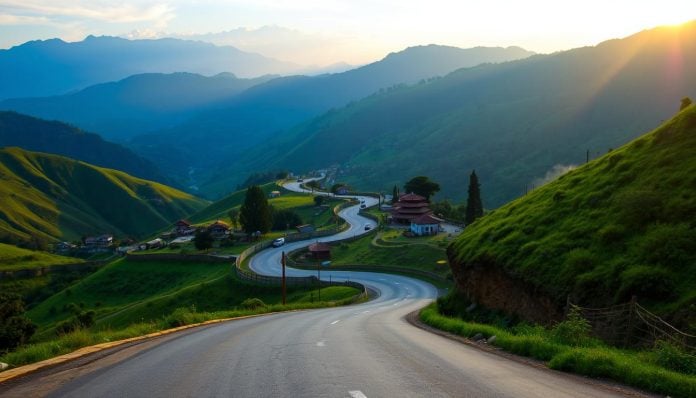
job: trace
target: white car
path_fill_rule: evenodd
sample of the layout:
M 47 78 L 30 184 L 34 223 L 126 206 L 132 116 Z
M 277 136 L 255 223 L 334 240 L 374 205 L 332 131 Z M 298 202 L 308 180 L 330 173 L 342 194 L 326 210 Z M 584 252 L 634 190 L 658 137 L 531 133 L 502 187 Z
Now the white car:
M 281 238 L 277 238 L 273 240 L 272 245 L 274 247 L 279 247 L 285 244 L 285 240 L 282 236 Z

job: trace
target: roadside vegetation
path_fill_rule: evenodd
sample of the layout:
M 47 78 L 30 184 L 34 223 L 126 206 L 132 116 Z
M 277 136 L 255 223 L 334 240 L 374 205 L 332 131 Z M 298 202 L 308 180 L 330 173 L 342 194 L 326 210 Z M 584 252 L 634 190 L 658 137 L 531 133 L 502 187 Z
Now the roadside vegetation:
M 26 316 L 38 327 L 36 333 L 30 341 L 15 351 L 0 356 L 0 361 L 16 366 L 41 360 L 69 352 L 81 347 L 145 334 L 174 327 L 211 320 L 263 313 L 344 305 L 355 302 L 360 292 L 354 288 L 337 286 L 323 288 L 321 292 L 322 302 L 317 302 L 318 292 L 315 287 L 288 287 L 287 305 L 281 305 L 280 287 L 254 285 L 239 280 L 231 274 L 229 264 L 159 262 L 139 262 L 120 259 L 49 298 L 27 312 Z
M 696 357 L 666 342 L 660 342 L 651 350 L 633 350 L 611 347 L 590 335 L 590 324 L 572 310 L 566 320 L 548 328 L 517 322 L 499 313 L 473 309 L 462 304 L 467 301 L 453 293 L 441 298 L 421 311 L 420 318 L 425 324 L 453 334 L 469 338 L 481 344 L 488 344 L 512 353 L 544 361 L 550 368 L 584 375 L 589 377 L 610 379 L 636 387 L 675 397 L 692 397 L 696 395 Z
M 535 288 L 537 293 L 550 298 L 562 307 L 569 294 L 572 302 L 585 306 L 598 307 L 627 302 L 634 296 L 646 307 L 688 333 L 696 333 L 696 212 L 696 106 L 690 105 L 660 127 L 622 147 L 563 175 L 558 179 L 488 214 L 467 227 L 451 247 L 450 260 L 455 272 L 476 264 L 499 268 Z

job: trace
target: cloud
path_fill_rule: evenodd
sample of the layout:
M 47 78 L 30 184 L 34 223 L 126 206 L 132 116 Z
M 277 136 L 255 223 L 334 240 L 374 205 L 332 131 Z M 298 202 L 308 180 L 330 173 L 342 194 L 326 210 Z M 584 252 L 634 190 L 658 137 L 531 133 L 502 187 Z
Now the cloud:
M 44 17 L 26 16 L 20 15 L 4 14 L 0 14 L 0 25 L 42 25 L 46 24 L 50 22 L 48 18 Z
M 112 2 L 101 0 L 70 0 L 57 2 L 50 0 L 0 0 L 0 13 L 12 15 L 16 20 L 24 19 L 29 21 L 35 18 L 42 18 L 49 21 L 58 20 L 89 20 L 102 22 L 117 23 L 153 22 L 157 25 L 164 26 L 175 16 L 173 7 L 166 3 L 147 1 L 129 2 L 120 2 L 116 4 Z
M 549 170 L 546 173 L 543 178 L 537 178 L 532 181 L 532 187 L 536 188 L 540 187 L 550 182 L 555 180 L 561 176 L 574 169 L 578 167 L 577 165 L 570 165 L 556 164 Z

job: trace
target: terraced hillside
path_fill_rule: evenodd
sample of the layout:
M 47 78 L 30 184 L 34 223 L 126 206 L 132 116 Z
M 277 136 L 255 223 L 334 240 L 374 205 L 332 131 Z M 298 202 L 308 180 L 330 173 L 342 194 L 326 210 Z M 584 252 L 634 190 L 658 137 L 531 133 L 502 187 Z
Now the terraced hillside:
M 206 201 L 161 184 L 133 177 L 123 172 L 99 167 L 75 160 L 59 156 L 27 151 L 17 148 L 5 148 L 0 151 L 0 213 L 0 242 L 19 242 L 35 236 L 50 240 L 61 239 L 77 239 L 85 235 L 104 233 L 142 237 L 166 226 L 177 218 L 184 217 L 206 206 Z

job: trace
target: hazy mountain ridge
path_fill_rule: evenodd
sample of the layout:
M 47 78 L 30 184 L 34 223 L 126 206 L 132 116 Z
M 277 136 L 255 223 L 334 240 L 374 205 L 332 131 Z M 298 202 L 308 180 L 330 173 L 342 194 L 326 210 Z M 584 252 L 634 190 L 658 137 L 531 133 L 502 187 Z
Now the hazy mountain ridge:
M 74 124 L 83 129 L 99 132 L 102 136 L 117 140 L 122 140 L 153 130 L 172 127 L 185 121 L 198 112 L 213 107 L 217 104 L 232 97 L 253 86 L 267 81 L 275 77 L 270 75 L 251 79 L 236 78 L 233 74 L 225 73 L 209 77 L 185 72 L 168 74 L 154 73 L 135 75 L 119 81 L 94 85 L 74 93 L 60 96 L 31 98 L 8 99 L 0 102 L 0 109 L 7 109 L 47 119 L 57 119 Z
M 28 151 L 15 147 L 0 149 L 0 201 L 4 204 L 0 210 L 0 241 L 15 243 L 23 241 L 33 236 L 51 240 L 62 239 L 77 239 L 84 235 L 107 233 L 142 238 L 206 206 L 207 202 L 185 193 L 155 182 L 139 179 L 119 171 L 97 167 L 89 164 L 60 156 Z
M 229 72 L 241 77 L 253 77 L 271 74 L 288 74 L 302 67 L 269 58 L 258 54 L 244 52 L 230 46 L 220 47 L 207 43 L 174 39 L 132 40 L 106 36 L 99 37 L 89 36 L 82 41 L 70 43 L 57 39 L 30 42 L 5 50 L 0 50 L 0 99 L 59 95 L 100 83 L 115 81 L 137 74 L 186 72 L 210 75 Z
M 221 165 L 220 158 L 225 158 L 226 164 L 245 152 L 247 148 L 257 144 L 265 145 L 276 139 L 277 133 L 330 109 L 367 96 L 379 90 L 398 84 L 407 84 L 447 73 L 461 67 L 478 65 L 483 62 L 496 62 L 527 57 L 533 53 L 517 48 L 483 48 L 461 49 L 452 47 L 432 46 L 413 47 L 386 57 L 381 61 L 339 74 L 329 74 L 312 77 L 302 76 L 281 77 L 253 87 L 231 99 L 225 107 L 202 113 L 178 127 L 135 139 L 133 145 L 139 152 L 154 160 L 162 167 L 171 168 L 181 163 L 176 161 L 184 149 L 193 151 L 191 166 L 202 168 L 215 168 Z M 211 188 L 208 193 L 217 194 L 226 193 L 228 188 Z M 232 188 L 246 177 L 238 176 L 238 180 L 231 183 Z M 167 149 L 154 153 L 158 146 Z
M 118 169 L 138 177 L 152 180 L 163 181 L 167 180 L 154 164 L 120 145 L 103 140 L 99 135 L 83 131 L 77 128 L 61 122 L 44 120 L 12 112 L 0 111 L 0 146 L 18 146 L 27 150 L 51 153 L 66 156 L 104 167 Z
M 677 108 L 682 97 L 696 92 L 696 39 L 696 22 L 676 28 L 659 28 L 639 33 L 625 39 L 611 40 L 594 47 L 587 47 L 505 63 L 458 70 L 443 78 L 411 87 L 401 88 L 375 95 L 312 120 L 278 138 L 276 149 L 253 150 L 234 165 L 241 172 L 263 166 L 269 168 L 289 168 L 299 171 L 320 168 L 339 163 L 345 166 L 347 180 L 369 189 L 386 189 L 415 175 L 427 175 L 440 182 L 444 189 L 439 196 L 463 200 L 466 190 L 467 173 L 475 168 L 481 179 L 485 206 L 495 207 L 524 193 L 534 180 L 559 164 L 578 164 L 584 162 L 586 149 L 595 157 L 634 138 L 636 132 L 651 129 Z

